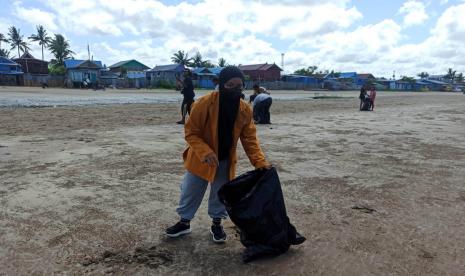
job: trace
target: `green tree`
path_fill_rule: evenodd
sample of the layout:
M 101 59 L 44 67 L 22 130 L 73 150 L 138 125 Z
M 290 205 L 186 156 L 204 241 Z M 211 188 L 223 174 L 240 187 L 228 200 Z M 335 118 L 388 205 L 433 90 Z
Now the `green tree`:
M 180 50 L 174 54 L 173 55 L 171 59 L 172 61 L 173 62 L 178 64 L 187 65 L 187 66 L 191 64 L 190 63 L 192 59 L 188 57 L 188 53 Z
M 8 43 L 9 41 L 4 35 L 3 33 L 0 33 L 0 51 L 2 48 L 2 42 Z
M 201 54 L 199 53 L 201 52 L 197 52 L 192 59 L 192 62 L 191 63 L 193 67 L 201 67 L 203 62 L 203 58 Z
M 10 58 L 9 57 L 10 52 L 5 49 L 0 49 L 0 57 Z
M 215 66 L 215 64 L 214 64 L 208 60 L 204 60 L 204 62 L 203 60 L 200 67 L 210 68 L 214 68 Z
M 464 78 L 463 73 L 459 73 L 456 77 L 456 82 L 461 83 L 465 82 L 464 81 Z
M 65 65 L 55 64 L 50 64 L 49 67 L 49 71 L 51 75 L 65 75 L 66 70 L 64 66 Z
M 455 72 L 452 68 L 449 68 L 447 73 L 445 77 L 447 79 L 453 82 L 455 78 L 456 74 L 456 70 Z
M 47 32 L 43 26 L 41 25 L 40 25 L 36 27 L 37 31 L 37 34 L 33 34 L 28 38 L 31 40 L 35 42 L 38 42 L 42 49 L 42 60 L 44 60 L 44 46 L 46 47 L 50 44 L 51 40 L 51 37 L 48 36 Z
M 426 72 L 422 72 L 416 76 L 420 77 L 421 79 L 425 79 L 429 77 L 429 74 Z
M 221 67 L 226 67 L 227 65 L 227 63 L 225 59 L 224 58 L 220 58 L 218 61 L 218 66 Z
M 314 75 L 316 71 L 319 68 L 316 66 L 308 66 L 310 67 L 300 69 L 295 71 L 294 73 L 299 75 L 310 76 Z
M 417 81 L 412 77 L 403 76 L 401 79 L 401 81 L 407 82 L 410 83 L 414 83 Z
M 13 26 L 12 25 L 9 29 L 9 34 L 8 32 L 10 46 L 12 47 L 11 50 L 17 49 L 18 53 L 18 59 L 20 56 L 20 51 L 25 52 L 26 52 L 30 49 L 26 41 L 23 40 L 24 36 L 20 35 L 20 30 Z
M 52 59 L 51 63 L 55 65 L 62 65 L 64 64 L 64 60 L 67 59 L 71 58 L 73 54 L 75 54 L 70 48 L 69 42 L 60 34 L 55 34 L 55 36 L 50 42 L 48 46 L 48 48 L 54 57 L 54 59 Z

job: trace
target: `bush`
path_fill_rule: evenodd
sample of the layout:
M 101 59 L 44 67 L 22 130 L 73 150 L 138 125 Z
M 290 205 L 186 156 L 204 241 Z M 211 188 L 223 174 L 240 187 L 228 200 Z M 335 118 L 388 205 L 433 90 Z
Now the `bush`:
M 55 64 L 56 65 L 51 65 L 49 68 L 50 75 L 54 75 L 63 76 L 65 75 L 66 70 L 64 66 L 65 65 L 61 65 Z
M 160 80 L 158 84 L 158 88 L 170 89 L 174 89 L 175 88 L 175 84 L 172 83 L 172 82 L 164 80 Z

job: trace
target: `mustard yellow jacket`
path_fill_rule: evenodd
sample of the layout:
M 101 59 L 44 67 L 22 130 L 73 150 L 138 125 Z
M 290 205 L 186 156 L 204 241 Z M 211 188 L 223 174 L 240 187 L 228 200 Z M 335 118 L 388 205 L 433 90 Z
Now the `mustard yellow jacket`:
M 217 168 L 201 162 L 208 154 L 214 152 L 218 157 L 218 125 L 219 103 L 219 92 L 213 92 L 198 99 L 192 107 L 190 116 L 185 125 L 185 139 L 188 145 L 183 155 L 184 163 L 185 168 L 191 173 L 210 182 L 214 180 Z M 241 99 L 239 110 L 235 123 L 233 133 L 233 141 L 229 158 L 229 179 L 231 180 L 235 177 L 237 160 L 236 150 L 239 138 L 250 161 L 255 168 L 261 168 L 269 166 L 261 149 L 256 134 L 256 128 L 253 119 L 253 113 L 251 107 L 246 102 Z

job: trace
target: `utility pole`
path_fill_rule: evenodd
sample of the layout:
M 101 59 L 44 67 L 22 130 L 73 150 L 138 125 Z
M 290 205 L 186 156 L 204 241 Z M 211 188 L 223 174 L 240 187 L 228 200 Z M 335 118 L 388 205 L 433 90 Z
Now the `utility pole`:
M 285 53 L 281 53 L 282 60 L 281 61 L 281 68 L 284 72 L 284 59 Z

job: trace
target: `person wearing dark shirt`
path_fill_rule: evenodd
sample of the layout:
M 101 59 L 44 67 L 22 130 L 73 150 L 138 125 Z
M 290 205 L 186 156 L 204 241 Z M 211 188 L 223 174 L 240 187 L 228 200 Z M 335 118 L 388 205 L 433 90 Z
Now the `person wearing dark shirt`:
M 185 123 L 186 115 L 190 113 L 191 107 L 195 97 L 194 88 L 191 76 L 191 71 L 187 69 L 184 72 L 184 76 L 183 87 L 181 91 L 181 94 L 183 94 L 183 99 L 181 107 L 181 112 L 182 118 L 181 120 L 176 123 L 178 124 L 183 124 Z
M 365 86 L 361 86 L 363 87 L 361 88 L 359 97 L 360 101 L 360 108 L 358 109 L 362 110 L 363 103 L 367 96 L 367 92 Z

